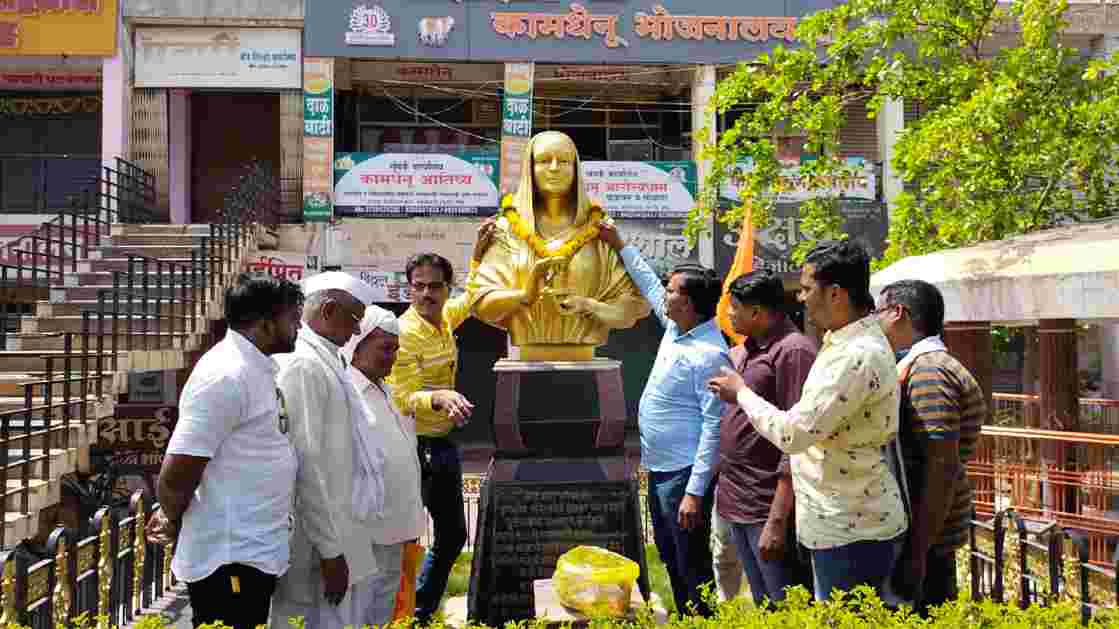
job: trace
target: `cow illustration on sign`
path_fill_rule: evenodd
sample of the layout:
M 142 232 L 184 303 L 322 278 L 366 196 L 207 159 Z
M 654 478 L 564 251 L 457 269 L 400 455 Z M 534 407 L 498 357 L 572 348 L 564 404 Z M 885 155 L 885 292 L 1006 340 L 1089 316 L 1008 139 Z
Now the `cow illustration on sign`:
M 455 24 L 454 18 L 450 16 L 445 16 L 441 17 L 425 17 L 420 19 L 418 23 L 418 33 L 420 41 L 427 46 L 438 47 L 444 46 Z

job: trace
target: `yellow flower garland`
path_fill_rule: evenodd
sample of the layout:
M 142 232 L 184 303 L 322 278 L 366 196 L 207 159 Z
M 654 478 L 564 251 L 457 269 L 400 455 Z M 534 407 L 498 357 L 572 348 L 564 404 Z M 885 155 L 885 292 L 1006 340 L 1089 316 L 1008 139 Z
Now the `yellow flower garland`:
M 584 246 L 598 237 L 598 220 L 608 220 L 602 208 L 597 204 L 592 204 L 588 222 L 577 234 L 561 244 L 550 243 L 528 228 L 521 220 L 518 212 L 512 201 L 512 195 L 506 195 L 502 200 L 502 217 L 508 224 L 510 231 L 518 238 L 527 243 L 540 258 L 570 258 Z

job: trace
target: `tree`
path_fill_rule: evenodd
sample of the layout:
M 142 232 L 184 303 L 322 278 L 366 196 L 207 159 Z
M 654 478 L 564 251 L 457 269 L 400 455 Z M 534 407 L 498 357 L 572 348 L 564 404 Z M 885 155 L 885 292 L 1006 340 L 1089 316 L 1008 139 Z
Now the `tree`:
M 776 129 L 805 137 L 804 151 L 816 157 L 799 166 L 801 179 L 820 196 L 802 205 L 802 230 L 810 240 L 797 248 L 799 257 L 818 239 L 843 237 L 835 196 L 826 193 L 836 177 L 852 176 L 851 168 L 838 156 L 839 133 L 846 122 L 845 104 L 865 98 L 872 119 L 887 98 L 921 103 L 928 112 L 907 126 L 897 142 L 894 166 L 907 185 L 892 211 L 888 248 L 880 266 L 908 256 L 1005 237 L 1062 223 L 1112 215 L 1116 212 L 1115 150 L 1119 141 L 1119 54 L 1108 59 L 1090 59 L 1059 41 L 1068 8 L 1067 0 L 1016 0 L 1009 5 L 990 0 L 853 0 L 803 18 L 797 29 L 798 41 L 814 43 L 790 50 L 779 48 L 739 67 L 718 85 L 710 107 L 721 113 L 740 107 L 748 110 L 701 153 L 712 162 L 687 232 L 694 239 L 714 211 L 724 223 L 736 223 L 751 206 L 756 226 L 763 226 L 782 181 L 774 139 Z M 731 177 L 737 178 L 742 204 L 720 210 L 718 190 Z M 754 163 L 745 173 L 734 175 L 735 164 Z

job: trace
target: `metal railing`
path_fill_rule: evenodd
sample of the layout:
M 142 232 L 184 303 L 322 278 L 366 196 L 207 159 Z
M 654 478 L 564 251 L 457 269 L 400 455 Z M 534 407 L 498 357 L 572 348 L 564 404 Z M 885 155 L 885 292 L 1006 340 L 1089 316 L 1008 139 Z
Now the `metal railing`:
M 999 393 L 995 392 L 993 396 L 992 424 L 996 426 L 1024 428 L 1041 428 L 1041 414 L 1040 399 L 1039 395 Z M 1119 434 L 1119 400 L 1095 398 L 1080 398 L 1077 432 L 1110 434 L 1114 435 Z
M 3 577 L 0 581 L 0 621 L 6 625 L 17 624 L 34 629 L 51 629 L 72 624 L 75 619 L 84 614 L 93 620 L 105 616 L 110 626 L 125 626 L 159 599 L 174 583 L 170 568 L 171 553 L 169 548 L 147 542 L 144 535 L 144 526 L 149 516 L 159 506 L 150 504 L 141 492 L 136 492 L 127 510 L 100 509 L 90 520 L 88 537 L 70 529 L 55 528 L 43 550 L 26 543 L 0 553 Z
M 1080 606 L 1082 623 L 1087 624 L 1098 609 L 1119 606 L 1119 562 L 1112 561 L 1105 567 L 1090 561 L 1088 539 L 1081 534 L 1064 530 L 1054 523 L 1039 523 L 1011 510 L 997 512 L 989 519 L 971 521 L 967 553 L 971 595 L 974 600 L 990 599 L 996 602 L 1008 602 L 1007 587 L 1009 544 L 1013 544 L 1017 557 L 1017 582 L 1010 585 L 1016 590 L 1016 605 L 1024 609 L 1032 605 L 1044 605 L 1061 598 L 1074 598 Z M 1075 549 L 1075 558 L 1070 561 L 1065 558 L 1066 547 Z M 1104 587 L 1093 587 L 1093 577 L 1103 580 Z M 1075 580 L 1075 593 L 1070 590 L 1069 575 Z M 981 545 L 980 538 L 991 543 Z M 1093 591 L 1107 593 L 1094 596 Z M 1007 533 L 1013 533 L 1013 538 L 1007 539 Z
M 968 464 L 968 473 L 974 489 L 975 506 L 980 515 L 988 517 L 1006 509 L 1012 509 L 1018 514 L 1041 520 L 1052 520 L 1062 527 L 1081 532 L 1088 541 L 1092 562 L 1110 564 L 1109 546 L 1119 531 L 1119 435 L 1113 435 L 984 426 L 974 455 Z
M 0 448 L 4 453 L 0 474 L 6 510 L 18 519 L 33 517 L 33 487 L 58 475 L 55 461 L 71 447 L 72 431 L 92 420 L 94 406 L 119 392 L 112 387 L 126 353 L 188 348 L 208 342 L 209 325 L 199 325 L 209 307 L 238 270 L 237 261 L 252 239 L 252 223 L 260 214 L 256 203 L 271 194 L 269 172 L 257 164 L 250 165 L 227 197 L 221 221 L 210 225 L 209 234 L 191 240 L 189 261 L 158 259 L 110 242 L 114 223 L 148 221 L 155 194 L 154 179 L 134 165 L 119 159 L 80 197 L 81 202 L 31 233 L 5 246 L 5 253 L 15 256 L 16 264 L 0 264 L 0 288 L 14 292 L 8 297 L 41 303 L 49 298 L 52 308 L 71 308 L 63 314 L 39 319 L 35 331 L 6 332 L 10 321 L 5 321 L 4 351 L 0 351 L 0 372 L 31 374 L 9 388 L 21 391 L 20 399 L 10 399 L 0 411 Z M 20 540 L 9 539 L 6 528 L 0 530 L 0 549 Z

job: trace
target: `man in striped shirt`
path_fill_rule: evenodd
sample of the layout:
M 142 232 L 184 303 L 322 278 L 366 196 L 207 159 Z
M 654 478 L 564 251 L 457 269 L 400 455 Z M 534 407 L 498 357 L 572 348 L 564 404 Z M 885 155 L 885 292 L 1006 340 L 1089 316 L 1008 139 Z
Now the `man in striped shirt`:
M 463 476 L 459 450 L 449 436 L 454 429 L 466 425 L 474 405 L 454 388 L 458 354 L 454 332 L 470 315 L 470 303 L 467 293 L 450 300 L 450 292 L 454 279 L 453 267 L 447 259 L 433 252 L 412 256 L 406 266 L 406 276 L 410 285 L 412 306 L 399 318 L 399 354 L 388 381 L 392 388 L 394 401 L 401 412 L 414 418 L 421 466 L 423 502 L 433 520 L 434 540 L 424 562 L 416 593 L 416 620 L 423 624 L 428 623 L 439 608 L 451 569 L 465 544 L 467 535 L 462 488 Z M 480 228 L 471 263 L 472 269 L 487 250 L 493 234 L 493 220 L 488 220 Z
M 972 510 L 972 490 L 966 474 L 966 462 L 971 457 L 987 412 L 984 393 L 971 373 L 949 353 L 939 337 L 943 330 L 944 300 L 937 287 L 919 280 L 905 280 L 884 287 L 879 298 L 877 312 L 882 327 L 894 350 L 905 355 L 898 364 L 901 399 L 899 435 L 910 497 L 911 527 L 895 578 L 894 588 L 904 597 L 914 602 L 919 613 L 957 597 L 955 550 L 965 543 Z

